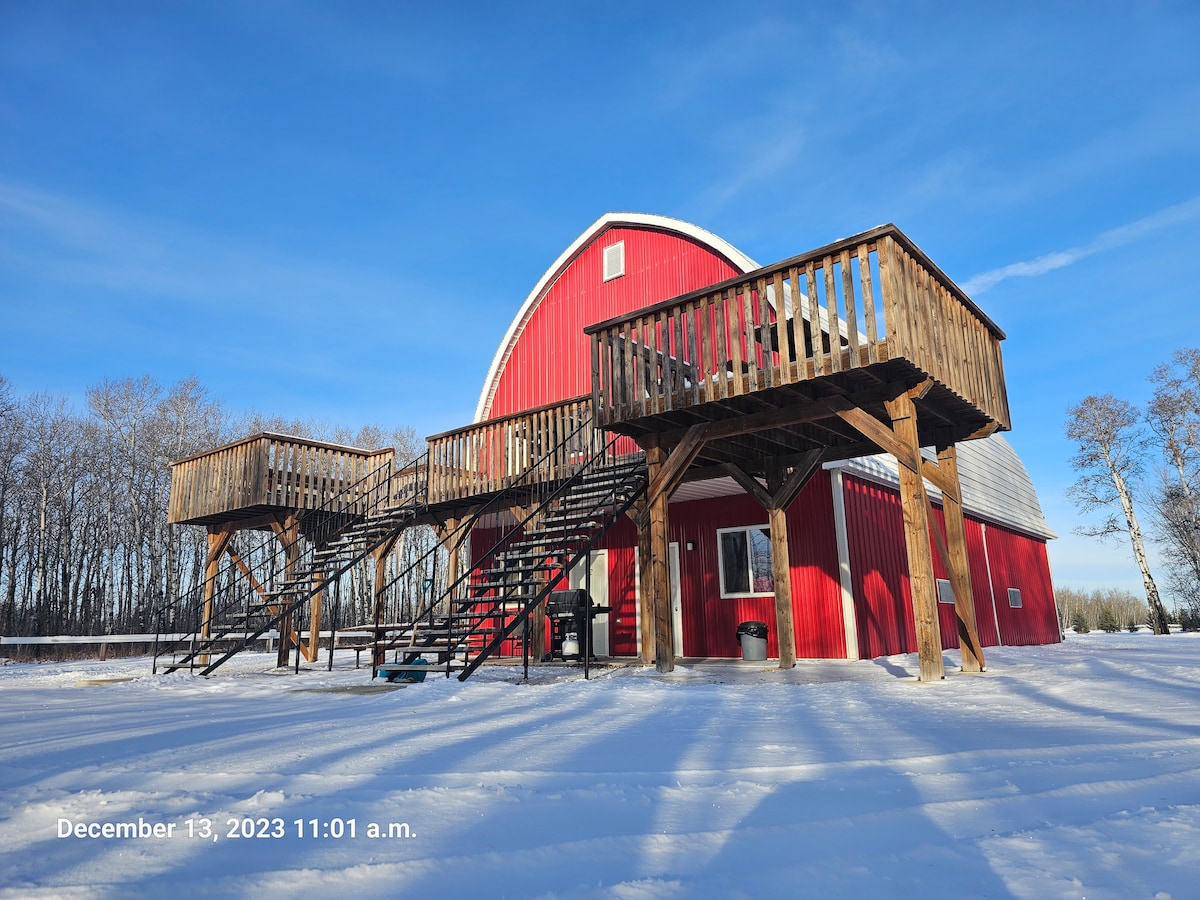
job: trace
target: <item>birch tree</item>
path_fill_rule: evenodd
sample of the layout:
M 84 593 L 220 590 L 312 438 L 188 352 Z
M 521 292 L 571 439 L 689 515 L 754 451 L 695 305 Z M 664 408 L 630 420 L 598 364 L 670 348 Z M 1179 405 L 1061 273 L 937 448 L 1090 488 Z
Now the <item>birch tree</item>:
M 1145 543 L 1135 508 L 1133 490 L 1139 486 L 1144 470 L 1143 454 L 1146 443 L 1138 412 L 1131 404 L 1110 394 L 1088 396 L 1067 410 L 1066 437 L 1076 444 L 1077 452 L 1070 462 L 1080 476 L 1068 491 L 1069 498 L 1084 513 L 1103 512 L 1104 516 L 1098 523 L 1080 526 L 1076 530 L 1080 535 L 1103 538 L 1126 534 L 1143 579 L 1149 611 L 1150 624 L 1155 634 L 1168 634 L 1168 621 L 1147 558 Z

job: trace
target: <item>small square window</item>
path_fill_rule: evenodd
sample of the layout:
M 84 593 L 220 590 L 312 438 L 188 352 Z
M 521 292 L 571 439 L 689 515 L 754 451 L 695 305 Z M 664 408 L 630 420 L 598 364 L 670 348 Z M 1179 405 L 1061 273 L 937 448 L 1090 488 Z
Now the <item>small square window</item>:
M 769 526 L 723 529 L 718 531 L 719 570 L 722 597 L 760 596 L 774 594 L 773 567 Z
M 607 282 L 625 274 L 625 248 L 624 241 L 620 241 L 603 249 L 603 280 Z
M 1020 589 L 1012 588 L 1008 588 L 1007 592 L 1008 596 L 1009 606 L 1012 608 L 1021 608 L 1023 605 L 1022 597 Z
M 937 596 L 938 602 L 944 604 L 955 604 L 955 599 L 951 582 L 947 579 L 936 579 Z

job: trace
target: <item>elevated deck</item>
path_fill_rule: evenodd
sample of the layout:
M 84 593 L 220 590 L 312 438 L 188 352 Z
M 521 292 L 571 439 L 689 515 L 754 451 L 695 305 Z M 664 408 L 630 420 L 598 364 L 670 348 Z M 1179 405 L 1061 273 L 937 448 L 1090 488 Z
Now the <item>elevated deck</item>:
M 921 445 L 944 445 L 1010 428 L 1000 346 L 1005 334 L 894 225 L 886 225 L 684 296 L 588 327 L 592 348 L 592 386 L 597 425 L 644 443 L 674 444 L 692 426 L 707 424 L 707 437 L 694 466 L 793 455 L 820 448 L 826 460 L 874 453 L 882 449 L 838 415 L 849 408 L 860 408 L 881 422 L 889 422 L 884 403 L 903 393 L 915 392 Z
M 330 500 L 357 485 L 337 505 L 336 514 L 361 516 L 360 501 L 372 493 L 372 473 L 384 470 L 394 461 L 394 450 L 367 451 L 323 442 L 264 432 L 173 462 L 168 521 L 172 524 L 218 525 L 238 522 L 242 528 L 262 527 L 271 514 L 283 511 L 324 511 Z

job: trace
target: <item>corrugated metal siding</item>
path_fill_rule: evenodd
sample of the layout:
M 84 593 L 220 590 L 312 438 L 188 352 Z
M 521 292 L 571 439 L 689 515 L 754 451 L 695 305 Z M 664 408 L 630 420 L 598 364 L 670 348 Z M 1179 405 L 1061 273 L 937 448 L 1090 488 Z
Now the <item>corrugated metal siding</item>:
M 1009 645 L 1057 643 L 1061 640 L 1045 544 L 1032 540 L 1007 529 L 988 524 L 985 535 L 1000 633 L 1003 643 Z M 1019 608 L 1010 608 L 1007 593 L 1009 587 L 1021 589 L 1023 606 Z
M 629 227 L 616 227 L 606 230 L 584 248 L 543 296 L 516 342 L 500 376 L 489 416 L 495 417 L 590 393 L 590 351 L 583 327 L 708 285 L 738 274 L 728 262 L 711 251 L 678 235 Z M 603 282 L 603 249 L 623 239 L 625 246 L 626 275 Z
M 860 651 L 863 658 L 916 651 L 901 505 L 898 491 L 848 474 L 844 478 L 848 540 Z M 997 630 L 988 575 L 988 558 L 984 552 L 984 525 L 968 516 L 966 523 L 968 561 L 979 636 L 982 646 L 997 645 Z M 1035 591 L 1039 597 L 1049 590 L 1049 571 L 1044 542 L 988 525 L 989 538 L 992 530 L 1005 535 L 1002 548 L 1005 578 L 1009 570 L 1009 556 L 1019 560 L 1019 570 L 1028 583 L 1040 586 Z M 1059 639 L 1056 624 L 1051 631 L 1030 631 L 1028 621 L 1044 621 L 1036 614 L 1024 617 L 1020 626 L 1013 633 L 1039 638 L 1009 642 L 1001 613 L 1004 643 L 1045 643 Z M 943 648 L 958 647 L 957 622 L 952 605 L 939 603 L 939 622 Z M 931 552 L 936 578 L 948 577 L 937 551 Z M 944 529 L 943 510 L 935 505 L 936 526 Z M 997 576 L 996 560 L 991 557 L 993 582 Z M 1051 616 L 1053 612 L 1052 592 L 1049 591 Z M 1006 593 L 1002 602 L 1007 610 Z
M 987 521 L 993 521 L 1040 538 L 1052 538 L 1056 536 L 1045 521 L 1036 492 L 1026 469 L 1014 450 L 1001 435 L 995 434 L 985 439 L 962 442 L 957 445 L 958 466 L 965 510 Z M 898 486 L 898 473 L 896 459 L 888 453 L 853 459 L 841 465 L 848 471 L 891 486 Z M 936 462 L 936 456 L 931 449 L 923 449 L 923 456 Z M 931 486 L 930 495 L 937 499 L 941 494 Z
M 614 656 L 637 656 L 638 637 L 636 579 L 634 558 L 637 541 L 636 528 L 628 518 L 623 518 L 604 537 L 597 548 L 608 550 L 609 604 L 611 608 L 608 619 L 609 627 L 610 654 Z
M 916 644 L 911 608 L 901 507 L 898 493 L 873 482 L 848 475 L 844 478 L 847 535 L 860 657 L 867 658 L 916 651 Z
M 767 524 L 767 512 L 745 494 L 721 498 L 671 504 L 670 540 L 679 542 L 684 654 L 689 656 L 736 657 L 741 653 L 735 637 L 739 622 L 759 619 L 769 624 L 768 653 L 778 655 L 778 647 L 773 596 L 722 599 L 720 593 L 717 534 L 719 528 Z M 809 658 L 842 658 L 845 652 L 836 545 L 832 527 L 832 504 L 828 473 L 820 472 L 804 489 L 788 511 L 789 550 L 797 656 Z M 689 540 L 695 549 L 686 550 Z
M 984 526 L 977 520 L 966 518 L 966 534 L 969 566 L 977 620 L 977 630 L 983 647 L 998 645 L 999 639 L 988 572 L 988 561 L 984 551 Z

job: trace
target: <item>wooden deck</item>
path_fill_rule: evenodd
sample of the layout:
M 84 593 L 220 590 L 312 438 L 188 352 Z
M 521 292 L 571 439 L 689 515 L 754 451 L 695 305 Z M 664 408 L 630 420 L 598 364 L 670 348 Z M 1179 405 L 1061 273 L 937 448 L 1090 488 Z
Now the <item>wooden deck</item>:
M 255 521 L 280 510 L 297 511 L 317 510 L 351 486 L 358 486 L 335 511 L 352 516 L 359 515 L 358 503 L 371 493 L 370 475 L 394 459 L 393 449 L 370 451 L 265 432 L 173 462 L 168 521 L 173 524 L 215 525 L 242 522 L 244 527 L 256 527 Z
M 638 439 L 674 443 L 692 426 L 709 422 L 709 433 L 696 465 L 799 454 L 819 447 L 827 460 L 879 451 L 838 414 L 849 408 L 861 408 L 882 422 L 889 421 L 883 403 L 917 388 L 921 445 L 946 444 L 1010 427 L 1000 347 L 1005 334 L 897 228 L 889 224 L 699 291 L 591 326 L 593 400 L 599 426 Z

